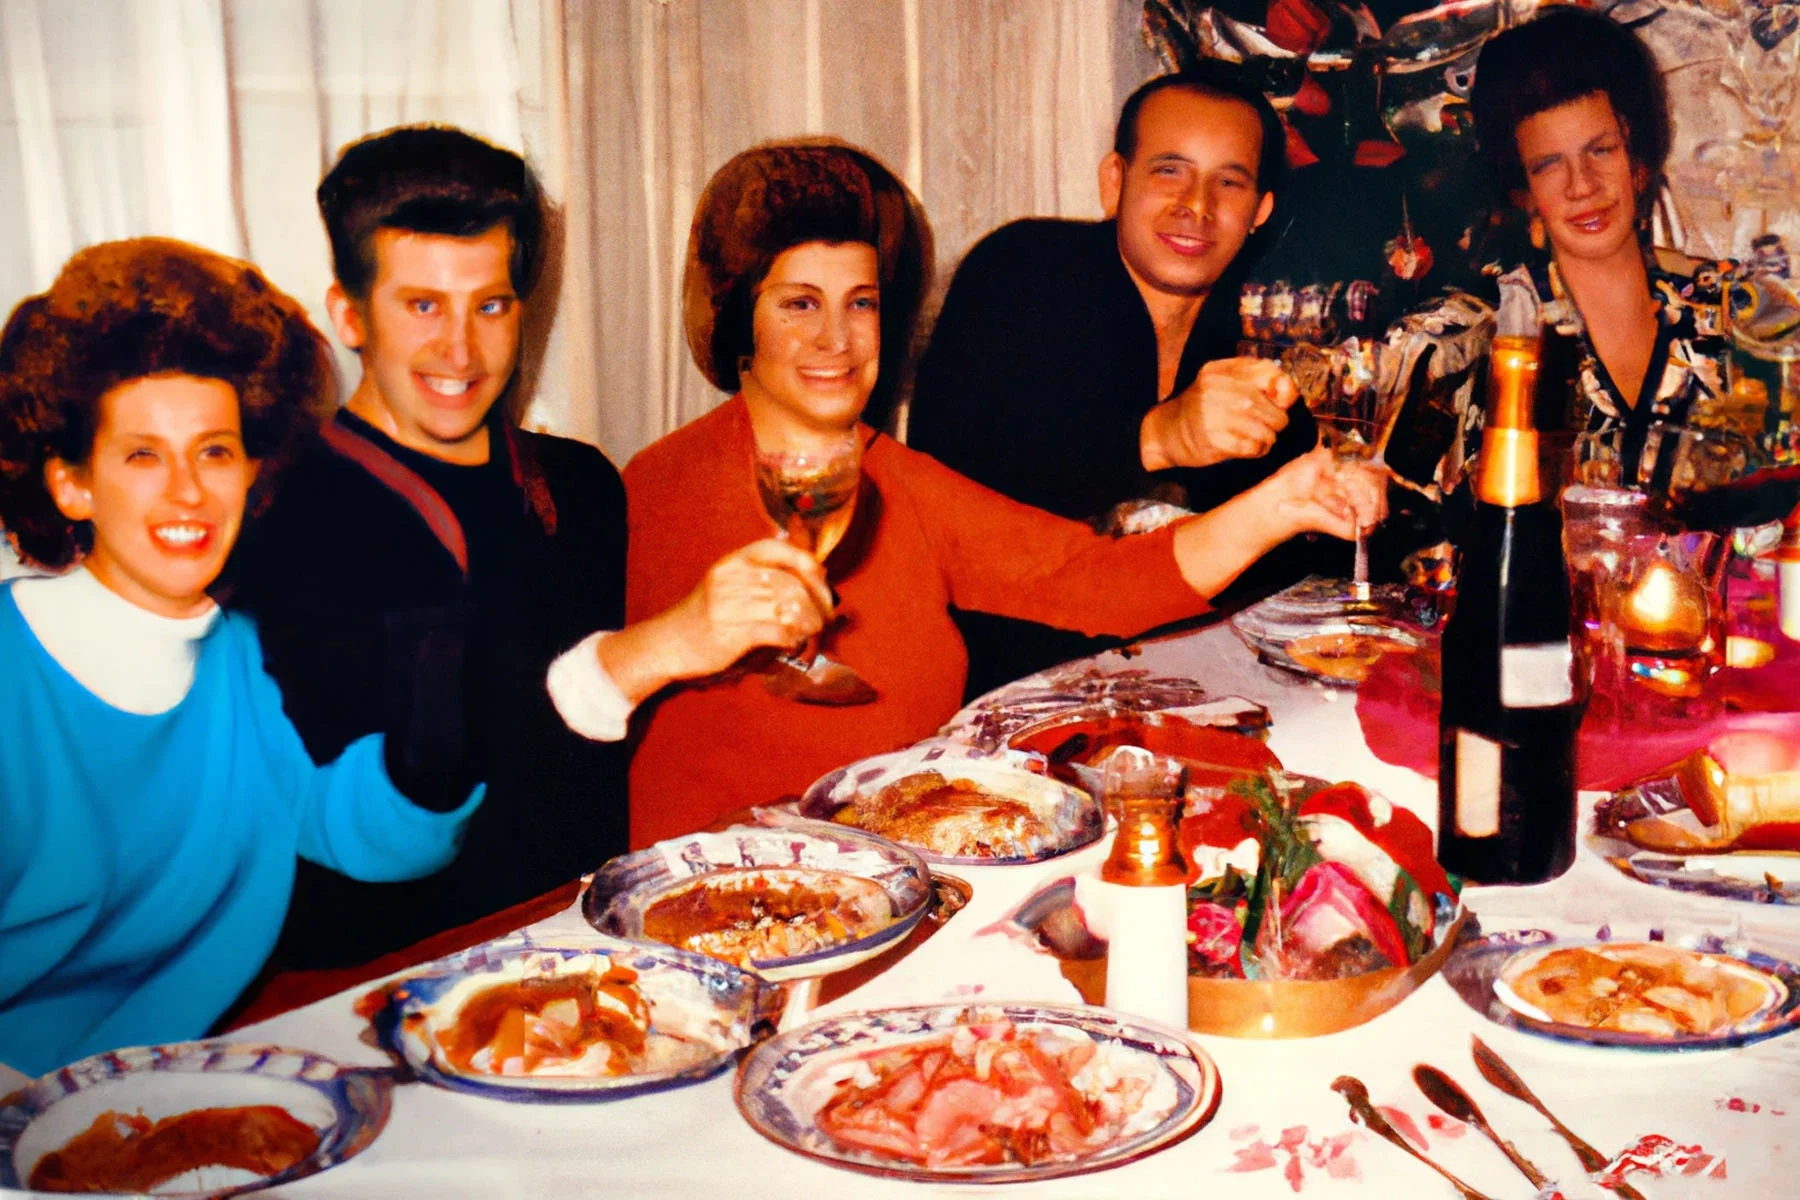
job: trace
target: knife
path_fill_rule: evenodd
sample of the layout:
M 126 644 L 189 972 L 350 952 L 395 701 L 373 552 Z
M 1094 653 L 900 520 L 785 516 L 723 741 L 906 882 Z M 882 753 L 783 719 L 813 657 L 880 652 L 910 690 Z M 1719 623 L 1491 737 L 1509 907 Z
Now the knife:
M 1574 1152 L 1589 1175 L 1593 1177 L 1604 1171 L 1610 1160 L 1562 1123 L 1532 1091 L 1511 1067 L 1477 1036 L 1472 1039 L 1474 1060 L 1480 1073 L 1492 1085 L 1504 1093 L 1528 1104 L 1546 1118 Z M 1626 1182 L 1621 1182 L 1601 1185 L 1627 1200 L 1645 1200 L 1643 1194 Z

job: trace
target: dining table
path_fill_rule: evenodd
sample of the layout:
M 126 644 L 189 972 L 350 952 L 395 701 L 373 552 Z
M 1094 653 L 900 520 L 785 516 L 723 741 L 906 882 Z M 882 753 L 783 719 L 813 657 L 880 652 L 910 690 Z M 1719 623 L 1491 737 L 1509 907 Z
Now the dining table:
M 1495 1024 L 1434 975 L 1389 1011 L 1346 1031 L 1301 1039 L 1190 1035 L 1217 1064 L 1223 1090 L 1212 1118 L 1190 1136 L 1109 1170 L 1035 1182 L 983 1186 L 888 1179 L 814 1161 L 763 1138 L 738 1112 L 735 1071 L 652 1093 L 576 1104 L 512 1103 L 413 1082 L 395 1087 L 387 1126 L 364 1152 L 339 1166 L 276 1189 L 297 1198 L 583 1196 L 898 1197 L 975 1194 L 1041 1197 L 1455 1197 L 1453 1185 L 1358 1123 L 1332 1081 L 1355 1076 L 1391 1125 L 1480 1194 L 1503 1200 L 1545 1196 L 1482 1134 L 1431 1106 L 1412 1079 L 1415 1065 L 1432 1064 L 1462 1085 L 1498 1132 L 1543 1171 L 1567 1200 L 1614 1195 L 1596 1185 L 1543 1115 L 1485 1082 L 1471 1057 L 1474 1037 L 1488 1043 L 1568 1126 L 1608 1157 L 1634 1150 L 1656 1165 L 1625 1177 L 1646 1198 L 1800 1196 L 1800 1036 L 1780 1036 L 1728 1048 L 1674 1051 L 1578 1044 Z M 1263 662 L 1223 622 L 1100 654 L 1090 664 L 1102 672 L 1142 671 L 1197 680 L 1211 695 L 1243 698 L 1268 709 L 1267 744 L 1289 771 L 1361 784 L 1436 825 L 1437 783 L 1426 774 L 1372 754 L 1352 691 L 1303 678 Z M 1005 921 L 1021 899 L 1061 877 L 1095 871 L 1110 849 L 1105 838 L 1068 854 L 1032 864 L 955 868 L 972 889 L 965 909 L 872 977 L 820 1006 L 815 1016 L 936 1002 L 1082 1003 L 1056 959 Z M 1465 888 L 1461 899 L 1484 930 L 1569 928 L 1655 938 L 1673 930 L 1703 930 L 1789 961 L 1800 961 L 1800 906 L 1749 903 L 1650 886 L 1616 870 L 1584 840 L 1573 868 L 1539 886 Z M 231 1040 L 299 1047 L 351 1065 L 389 1064 L 354 1005 L 380 979 L 359 979 L 330 994 L 232 1030 Z M 563 944 L 593 937 L 571 887 L 506 915 L 536 941 Z M 1582 793 L 1583 829 L 1598 793 Z

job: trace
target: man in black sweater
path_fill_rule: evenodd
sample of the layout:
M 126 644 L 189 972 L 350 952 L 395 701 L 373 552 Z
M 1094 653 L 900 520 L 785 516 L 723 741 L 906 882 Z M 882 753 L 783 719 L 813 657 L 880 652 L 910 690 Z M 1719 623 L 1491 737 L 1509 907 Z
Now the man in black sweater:
M 1099 167 L 1105 221 L 1023 220 L 998 229 L 972 248 L 957 271 L 917 372 L 907 442 L 1013 499 L 1102 525 L 1118 505 L 1155 498 L 1201 512 L 1248 488 L 1316 444 L 1316 428 L 1287 376 L 1272 362 L 1235 356 L 1238 287 L 1272 212 L 1285 168 L 1284 128 L 1263 94 L 1211 61 L 1146 83 L 1124 103 L 1112 151 Z M 958 614 L 970 650 L 970 695 L 1104 644 L 1075 635 L 982 614 Z M 1290 543 L 1249 573 L 1223 602 L 1294 581 L 1303 572 Z
M 539 274 L 543 207 L 523 159 L 452 128 L 419 126 L 388 130 L 349 146 L 318 189 L 336 276 L 326 300 L 336 334 L 362 358 L 362 379 L 315 449 L 283 478 L 272 506 L 248 528 L 228 571 L 227 602 L 258 618 L 268 671 L 281 686 L 287 711 L 316 760 L 330 761 L 352 740 L 381 728 L 398 684 L 417 679 L 421 665 L 464 684 L 474 768 L 489 790 L 455 863 L 438 875 L 405 884 L 363 884 L 302 862 L 275 967 L 324 967 L 358 963 L 565 884 L 626 847 L 626 732 L 632 707 L 667 682 L 717 672 L 757 645 L 795 643 L 815 631 L 830 611 L 830 593 L 813 558 L 770 538 L 721 559 L 697 591 L 666 612 L 622 630 L 626 500 L 617 470 L 592 446 L 517 429 L 505 419 L 519 356 L 522 309 Z M 430 704 L 415 705 L 418 721 L 439 721 Z

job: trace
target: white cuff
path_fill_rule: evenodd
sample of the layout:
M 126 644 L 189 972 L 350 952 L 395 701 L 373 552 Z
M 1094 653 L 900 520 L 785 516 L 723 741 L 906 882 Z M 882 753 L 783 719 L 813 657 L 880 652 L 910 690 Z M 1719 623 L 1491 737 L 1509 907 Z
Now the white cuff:
M 610 631 L 598 631 L 588 636 L 553 661 L 547 672 L 546 686 L 555 709 L 570 729 L 583 737 L 597 741 L 619 741 L 626 735 L 629 719 L 636 705 L 617 687 L 600 662 L 596 648 Z

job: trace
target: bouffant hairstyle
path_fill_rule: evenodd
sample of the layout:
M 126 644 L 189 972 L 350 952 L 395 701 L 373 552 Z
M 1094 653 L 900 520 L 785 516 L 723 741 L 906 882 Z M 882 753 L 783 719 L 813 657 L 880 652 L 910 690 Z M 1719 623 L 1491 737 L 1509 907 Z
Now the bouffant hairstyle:
M 1528 186 L 1515 138 L 1519 125 L 1530 117 L 1590 95 L 1605 95 L 1623 124 L 1631 161 L 1645 172 L 1647 185 L 1640 193 L 1640 206 L 1647 206 L 1661 184 L 1671 141 L 1671 119 L 1664 80 L 1651 52 L 1633 32 L 1602 13 L 1559 5 L 1526 23 L 1495 35 L 1480 50 L 1470 100 L 1480 151 L 1500 197 L 1511 197 Z
M 753 352 L 753 313 L 756 293 L 780 253 L 807 242 L 865 243 L 876 248 L 881 302 L 880 376 L 862 418 L 879 429 L 892 409 L 906 364 L 912 333 L 931 276 L 932 236 L 918 200 L 884 164 L 860 149 L 827 138 L 768 143 L 742 152 L 721 167 L 702 192 L 691 229 L 683 285 L 683 310 L 688 345 L 703 376 L 720 389 L 733 393 L 740 387 L 740 361 Z
M 374 238 L 380 228 L 458 237 L 475 237 L 498 225 L 506 225 L 512 240 L 510 279 L 519 298 L 528 298 L 538 281 L 542 265 L 545 217 L 543 197 L 534 175 L 520 156 L 450 126 L 417 125 L 392 128 L 347 145 L 318 187 L 316 197 L 330 243 L 335 279 L 349 296 L 365 300 L 376 273 Z
M 68 520 L 54 503 L 44 474 L 50 458 L 80 465 L 90 460 L 106 394 L 123 383 L 166 373 L 222 380 L 237 391 L 245 453 L 259 464 L 256 498 L 265 497 L 270 482 L 332 405 L 333 376 L 328 345 L 296 302 L 275 288 L 252 266 L 173 239 L 145 238 L 89 246 L 69 259 L 49 290 L 21 301 L 0 333 L 0 521 L 26 560 L 51 570 L 69 566 L 91 547 L 91 524 Z

